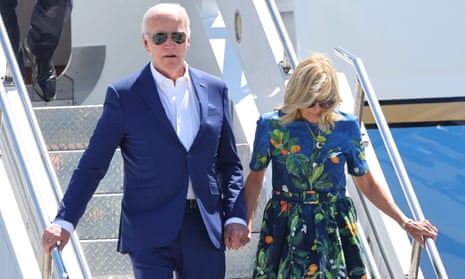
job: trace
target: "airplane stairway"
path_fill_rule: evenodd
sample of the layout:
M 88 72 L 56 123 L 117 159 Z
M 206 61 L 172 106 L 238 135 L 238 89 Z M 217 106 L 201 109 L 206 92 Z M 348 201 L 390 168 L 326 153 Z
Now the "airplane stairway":
M 189 10 L 197 44 L 192 44 L 187 59 L 192 66 L 204 69 L 224 78 L 230 87 L 233 110 L 233 123 L 236 134 L 239 154 L 243 162 L 246 176 L 255 124 L 258 114 L 267 111 L 281 102 L 286 75 L 280 64 L 284 51 L 276 31 L 264 30 L 265 25 L 270 26 L 271 17 L 263 1 L 223 1 L 207 0 L 198 2 L 185 0 L 180 2 Z M 110 78 L 106 67 L 93 90 L 99 93 L 81 90 L 78 82 L 86 79 L 73 77 L 83 71 L 68 71 L 64 76 L 75 81 L 73 99 L 70 106 L 53 106 L 35 107 L 33 111 L 42 135 L 50 161 L 62 191 L 64 191 L 93 130 L 102 110 L 102 106 L 94 103 L 81 104 L 82 99 L 91 102 L 102 99 L 99 94 L 103 93 L 100 83 Z M 117 253 L 116 248 L 123 176 L 122 161 L 118 150 L 108 172 L 100 184 L 76 230 L 77 235 L 87 263 L 93 278 L 133 278 L 128 257 Z M 401 256 L 401 247 L 394 247 L 397 239 L 381 238 L 381 242 L 375 240 L 373 228 L 392 233 L 398 230 L 397 226 L 383 216 L 375 209 L 362 207 L 359 211 L 361 219 L 370 247 L 376 254 L 376 260 L 383 274 L 404 274 L 408 260 L 401 265 L 397 261 L 406 255 Z M 255 217 L 252 242 L 238 251 L 227 251 L 227 279 L 251 277 L 255 259 L 255 250 L 260 224 L 261 214 Z M 74 27 L 83 25 L 84 12 L 85 0 L 76 4 Z M 261 212 L 268 196 L 266 192 L 270 186 L 271 174 L 267 172 L 266 183 L 258 212 Z M 343 74 L 341 78 L 347 99 L 351 101 L 352 95 Z M 105 61 L 120 62 L 120 57 L 110 57 L 113 52 L 107 51 Z M 399 229 L 399 237 L 406 246 L 410 246 L 405 233 Z M 368 219 L 375 220 L 376 224 L 369 223 L 364 213 L 365 209 L 370 214 Z M 83 40 L 89 36 L 76 36 L 75 41 Z M 91 97 L 79 96 L 80 91 L 86 92 Z M 40 182 L 40 186 L 49 189 L 51 185 Z M 53 219 L 53 210 L 48 210 L 48 217 Z M 78 34 L 83 31 L 76 28 L 72 34 Z M 345 104 L 349 111 L 353 109 L 352 104 Z M 81 48 L 86 50 L 86 44 L 80 41 Z M 349 190 L 357 201 L 355 191 Z M 129 52 L 130 48 L 124 45 L 125 51 Z M 223 25 L 218 25 L 218 21 L 223 21 Z M 136 48 L 135 53 L 143 51 Z M 96 29 L 100 23 L 94 23 Z M 394 266 L 397 272 L 391 272 Z M 223 45 L 223 48 L 214 46 Z

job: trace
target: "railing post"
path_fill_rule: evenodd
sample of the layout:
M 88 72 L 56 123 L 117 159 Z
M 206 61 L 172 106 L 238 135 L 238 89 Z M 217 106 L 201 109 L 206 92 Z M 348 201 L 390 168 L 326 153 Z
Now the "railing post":
M 59 279 L 69 279 L 69 276 L 67 271 L 62 261 L 61 260 L 61 253 L 58 248 L 59 247 L 55 247 L 51 250 L 51 254 L 45 253 L 44 253 L 42 265 L 42 279 L 52 279 L 52 263 L 53 259 L 57 259 L 56 262 L 55 266 L 57 270 Z
M 414 239 L 413 244 L 413 246 L 411 255 L 411 259 L 409 273 L 407 278 L 410 279 L 416 279 L 418 278 L 418 274 L 420 261 L 421 252 L 421 248 L 420 244 L 416 241 Z
M 47 253 L 44 253 L 42 267 L 42 279 L 51 279 L 51 264 L 52 262 L 51 255 Z

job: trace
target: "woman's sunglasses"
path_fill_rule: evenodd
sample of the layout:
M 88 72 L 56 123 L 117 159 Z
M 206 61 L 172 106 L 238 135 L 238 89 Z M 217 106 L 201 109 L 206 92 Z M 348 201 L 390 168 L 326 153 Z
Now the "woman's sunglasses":
M 328 100 L 330 101 L 316 102 L 315 102 L 306 108 L 311 108 L 315 106 L 317 104 L 323 109 L 328 109 L 332 107 L 335 103 L 337 101 L 333 100 Z
M 152 39 L 155 45 L 160 45 L 167 41 L 168 37 L 168 33 L 166 32 L 157 32 L 159 33 L 155 33 L 152 37 Z M 178 44 L 182 44 L 186 41 L 186 37 L 187 37 L 185 32 L 173 32 L 169 34 L 171 34 L 171 38 L 174 42 Z

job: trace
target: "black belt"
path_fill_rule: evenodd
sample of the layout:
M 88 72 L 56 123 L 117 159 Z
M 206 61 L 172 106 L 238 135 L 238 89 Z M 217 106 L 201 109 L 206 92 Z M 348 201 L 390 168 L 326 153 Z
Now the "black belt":
M 186 202 L 186 206 L 185 208 L 186 210 L 191 209 L 197 209 L 198 207 L 197 201 L 194 199 L 187 199 Z

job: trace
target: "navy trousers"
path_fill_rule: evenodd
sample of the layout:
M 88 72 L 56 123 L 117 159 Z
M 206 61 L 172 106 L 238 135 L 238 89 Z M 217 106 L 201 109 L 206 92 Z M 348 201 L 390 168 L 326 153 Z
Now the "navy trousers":
M 24 76 L 24 65 L 23 58 L 21 50 L 20 33 L 18 21 L 16 11 L 17 4 L 17 0 L 0 0 L 0 13 L 6 30 L 8 34 L 13 51 L 15 53 L 17 60 L 19 66 Z
M 224 249 L 218 249 L 214 247 L 209 238 L 198 209 L 187 209 L 184 218 L 181 230 L 174 242 L 166 246 L 142 251 L 134 251 L 128 252 L 132 262 L 134 275 L 136 279 L 173 279 L 173 272 L 177 279 L 224 279 L 225 275 L 225 254 Z M 160 229 L 163 229 L 163 224 L 160 224 Z
M 72 9 L 72 0 L 37 0 L 33 8 L 28 31 L 26 36 L 32 53 L 37 57 L 41 59 L 51 59 L 57 47 L 61 37 L 64 25 L 70 14 Z M 20 32 L 16 10 L 17 4 L 17 0 L 0 0 L 0 12 L 14 52 L 15 52 L 20 68 L 24 68 L 21 46 Z

